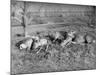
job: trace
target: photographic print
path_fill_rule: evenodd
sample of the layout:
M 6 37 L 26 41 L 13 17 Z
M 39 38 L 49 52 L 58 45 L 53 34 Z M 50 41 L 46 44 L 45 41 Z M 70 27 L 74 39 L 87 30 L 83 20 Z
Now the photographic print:
M 55 72 L 72 71 L 87 70 L 91 70 L 96 69 L 96 6 L 89 5 L 85 5 L 65 4 L 49 3 L 41 2 L 27 1 L 23 1 L 11 0 L 11 17 L 10 15 L 11 21 L 11 73 L 12 75 L 25 74 L 44 73 L 51 72 Z

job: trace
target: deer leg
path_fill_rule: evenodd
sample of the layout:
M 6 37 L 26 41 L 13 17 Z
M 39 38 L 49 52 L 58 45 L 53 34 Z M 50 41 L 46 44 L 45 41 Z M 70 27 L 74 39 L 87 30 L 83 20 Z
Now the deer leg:
M 41 46 L 39 50 L 38 49 L 37 54 L 40 52 L 43 47 Z
M 44 51 L 47 51 L 49 46 L 48 44 L 46 47 L 46 50 Z
M 66 45 L 66 46 L 71 44 L 72 42 L 73 41 L 69 41 Z

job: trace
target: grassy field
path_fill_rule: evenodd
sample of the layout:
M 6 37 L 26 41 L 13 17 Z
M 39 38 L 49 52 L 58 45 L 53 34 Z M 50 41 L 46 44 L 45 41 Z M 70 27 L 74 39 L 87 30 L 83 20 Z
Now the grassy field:
M 12 36 L 11 47 L 12 45 L 11 50 L 11 59 L 12 57 L 11 61 L 12 65 L 11 63 L 11 70 L 12 74 L 16 74 L 29 73 L 36 73 L 47 72 L 64 71 L 82 70 L 94 69 L 96 68 L 96 64 L 95 59 L 96 61 L 95 49 L 96 51 L 95 46 L 95 44 L 91 44 L 83 46 L 79 45 L 71 44 L 68 46 L 64 48 L 63 48 L 58 45 L 54 45 L 50 47 L 49 48 L 48 53 L 50 54 L 48 54 L 44 52 L 43 51 L 37 54 L 34 53 L 36 52 L 31 52 L 31 53 L 25 50 L 22 51 L 18 49 L 15 45 L 16 43 L 22 39 L 24 39 L 24 37 L 22 37 Z M 19 30 L 17 32 L 21 32 Z M 13 32 L 14 34 L 13 35 L 17 33 L 15 33 Z M 21 27 L 20 29 L 22 30 Z M 15 31 L 15 32 L 17 31 L 13 30 Z

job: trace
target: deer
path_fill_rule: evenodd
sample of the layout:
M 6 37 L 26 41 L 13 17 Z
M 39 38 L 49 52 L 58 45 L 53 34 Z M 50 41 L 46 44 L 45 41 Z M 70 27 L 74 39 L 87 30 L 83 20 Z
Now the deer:
M 72 42 L 72 40 L 75 36 L 73 35 L 77 32 L 76 31 L 72 31 L 68 33 L 68 36 L 61 44 L 62 47 L 65 47 L 66 43 L 68 45 L 75 42 Z

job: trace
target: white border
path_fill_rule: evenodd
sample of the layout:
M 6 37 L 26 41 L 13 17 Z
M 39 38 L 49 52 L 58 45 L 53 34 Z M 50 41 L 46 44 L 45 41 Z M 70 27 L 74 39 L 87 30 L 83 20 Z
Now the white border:
M 9 75 L 10 73 L 9 74 L 10 70 L 10 0 L 1 0 L 0 3 L 0 25 L 1 23 L 0 32 L 1 36 L 0 37 L 0 75 Z M 99 18 L 100 14 L 99 16 L 100 12 L 100 6 L 99 8 L 100 3 L 99 0 L 98 1 L 97 3 L 96 0 L 23 0 L 26 1 L 34 1 L 39 2 L 37 1 L 42 2 L 46 2 L 55 3 L 74 4 L 90 5 L 96 5 L 97 7 L 97 14 L 98 14 L 97 18 L 97 22 L 96 27 L 97 25 L 97 31 L 96 29 L 97 33 L 97 69 L 95 70 L 77 71 L 60 72 L 46 73 L 40 73 L 38 74 L 45 75 L 67 75 L 65 74 L 70 75 L 76 75 L 74 74 L 81 75 L 99 75 L 100 68 L 98 67 L 100 67 L 99 63 L 100 65 L 100 61 L 99 59 L 100 55 L 99 52 L 100 54 L 99 44 L 100 38 L 99 34 L 100 30 L 99 32 L 100 28 L 99 30 L 100 23 Z M 33 74 L 28 74 L 31 75 Z

